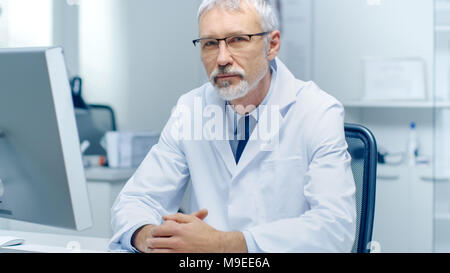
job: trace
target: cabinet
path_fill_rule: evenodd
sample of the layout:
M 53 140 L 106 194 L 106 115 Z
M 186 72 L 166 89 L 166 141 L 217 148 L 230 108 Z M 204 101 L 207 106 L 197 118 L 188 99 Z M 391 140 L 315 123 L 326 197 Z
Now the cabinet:
M 404 166 L 386 166 L 380 165 L 378 169 L 375 217 L 373 235 L 373 240 L 379 242 L 382 252 L 414 252 L 427 253 L 433 251 L 433 184 L 428 178 L 432 176 L 432 169 L 426 165 L 414 167 Z
M 364 103 L 357 105 L 346 106 L 347 120 L 360 123 L 370 128 L 376 137 L 379 150 L 383 150 L 396 155 L 389 160 L 389 164 L 378 164 L 377 175 L 376 198 L 373 239 L 381 244 L 381 252 L 435 252 L 435 220 L 434 216 L 435 204 L 436 157 L 434 152 L 435 148 L 435 141 L 434 118 L 436 109 L 427 102 L 419 103 L 398 102 L 385 104 L 379 103 L 372 105 Z M 409 166 L 405 154 L 407 144 L 409 125 L 411 121 L 416 122 L 420 151 L 419 155 L 424 159 L 422 163 L 418 163 L 414 166 Z

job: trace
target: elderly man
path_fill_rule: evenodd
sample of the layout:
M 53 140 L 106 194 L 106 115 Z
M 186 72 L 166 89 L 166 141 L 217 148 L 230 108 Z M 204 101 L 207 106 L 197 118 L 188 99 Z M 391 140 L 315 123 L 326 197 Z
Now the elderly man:
M 204 0 L 199 9 L 199 39 L 192 42 L 200 49 L 201 58 L 211 82 L 180 97 L 177 109 L 169 120 L 161 135 L 159 143 L 153 147 L 135 174 L 120 193 L 112 209 L 114 235 L 110 247 L 150 253 L 173 252 L 350 252 L 355 238 L 356 218 L 355 189 L 343 126 L 344 111 L 342 105 L 311 82 L 298 81 L 277 57 L 280 47 L 280 36 L 277 19 L 270 5 L 265 0 Z M 192 181 L 189 209 L 195 213 L 189 215 L 177 213 L 188 181 Z M 203 121 L 215 114 L 214 126 Z M 191 129 L 193 123 L 204 127 Z

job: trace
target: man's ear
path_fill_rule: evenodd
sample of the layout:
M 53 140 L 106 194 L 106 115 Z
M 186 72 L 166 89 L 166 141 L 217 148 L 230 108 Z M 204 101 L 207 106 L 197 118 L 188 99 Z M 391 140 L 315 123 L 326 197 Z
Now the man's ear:
M 279 30 L 275 30 L 277 31 L 274 31 L 269 34 L 270 38 L 267 55 L 268 60 L 271 61 L 276 58 L 280 50 L 281 46 L 281 34 Z

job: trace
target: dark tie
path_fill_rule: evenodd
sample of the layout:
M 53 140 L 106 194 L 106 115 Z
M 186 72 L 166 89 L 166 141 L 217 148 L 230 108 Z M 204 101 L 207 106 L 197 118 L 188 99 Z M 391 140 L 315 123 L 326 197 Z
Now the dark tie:
M 235 160 L 237 165 L 239 161 L 241 156 L 250 137 L 250 131 L 249 127 L 250 124 L 249 119 L 249 115 L 245 116 L 245 128 L 244 139 L 242 139 L 238 140 L 238 145 L 237 147 Z

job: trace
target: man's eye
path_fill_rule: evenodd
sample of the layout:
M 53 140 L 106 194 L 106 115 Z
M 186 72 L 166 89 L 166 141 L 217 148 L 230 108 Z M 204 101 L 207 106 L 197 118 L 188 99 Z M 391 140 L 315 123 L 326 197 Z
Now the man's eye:
M 206 48 L 218 47 L 216 46 L 218 45 L 217 41 L 213 40 L 207 40 L 209 41 L 204 41 L 203 43 L 203 47 Z
M 237 36 L 229 38 L 228 43 L 234 43 L 247 42 L 249 40 L 247 36 Z

